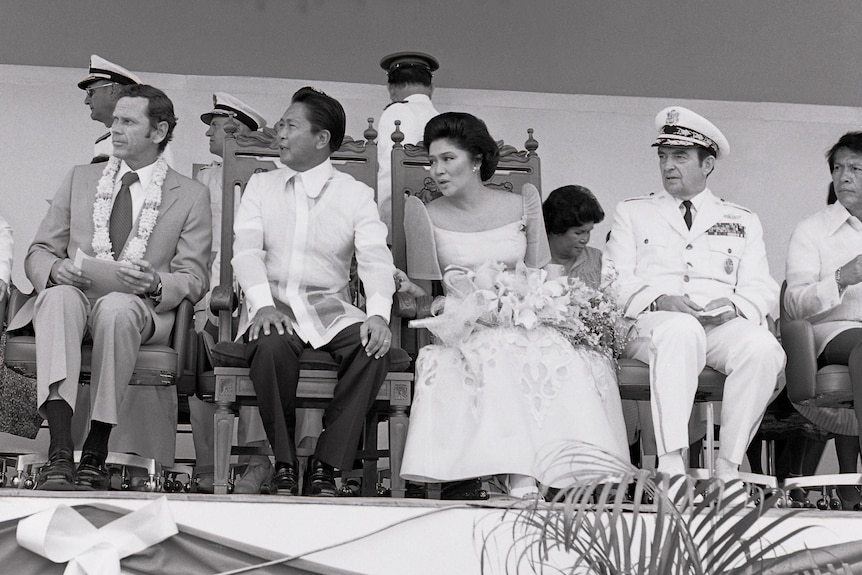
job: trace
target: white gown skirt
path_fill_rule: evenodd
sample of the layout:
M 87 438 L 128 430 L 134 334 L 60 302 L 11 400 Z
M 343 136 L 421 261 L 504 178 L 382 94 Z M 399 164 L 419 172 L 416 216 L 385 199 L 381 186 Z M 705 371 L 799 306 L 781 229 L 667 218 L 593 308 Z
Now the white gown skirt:
M 402 471 L 404 479 L 423 482 L 439 482 L 501 474 L 519 474 L 531 476 L 548 486 L 563 487 L 573 483 L 572 473 L 584 472 L 584 459 L 573 460 L 561 454 L 575 444 L 589 444 L 619 460 L 629 461 L 626 433 L 614 368 L 611 361 L 596 352 L 573 346 L 556 330 L 541 325 L 535 329 L 496 327 L 474 332 L 460 348 L 432 345 L 421 349 L 416 366 L 416 386 Z

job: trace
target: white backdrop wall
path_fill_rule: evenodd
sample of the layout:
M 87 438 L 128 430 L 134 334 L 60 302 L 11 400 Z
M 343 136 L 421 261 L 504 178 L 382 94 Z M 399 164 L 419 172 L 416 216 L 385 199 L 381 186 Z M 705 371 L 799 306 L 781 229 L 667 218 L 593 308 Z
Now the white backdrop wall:
M 439 111 L 465 110 L 485 119 L 493 136 L 522 149 L 528 127 L 534 128 L 542 164 L 543 196 L 560 185 L 576 183 L 590 187 L 605 207 L 606 221 L 597 227 L 591 244 L 601 248 L 610 225 L 615 204 L 625 198 L 658 190 L 660 185 L 655 150 L 649 147 L 654 137 L 653 119 L 657 111 L 670 104 L 681 104 L 702 113 L 720 127 L 731 143 L 732 155 L 718 163 L 709 185 L 721 197 L 748 206 L 759 214 L 763 222 L 771 271 L 779 282 L 784 278 L 784 260 L 788 238 L 798 220 L 824 206 L 829 175 L 823 154 L 845 131 L 862 128 L 862 108 L 607 96 L 591 96 L 441 88 L 433 96 Z M 83 104 L 84 94 L 75 84 L 86 74 L 84 69 L 7 65 L 0 65 L 0 105 L 9 126 L 0 157 L 0 211 L 15 228 L 16 254 L 12 280 L 25 290 L 31 288 L 23 273 L 23 257 L 52 196 L 71 165 L 90 161 L 93 140 L 106 130 L 89 118 L 89 111 Z M 192 163 L 205 163 L 212 159 L 199 115 L 211 108 L 213 91 L 228 91 L 259 109 L 272 125 L 282 114 L 293 91 L 310 83 L 342 101 L 348 116 L 347 134 L 360 139 L 368 117 L 378 118 L 389 97 L 383 85 L 259 78 L 147 74 L 142 79 L 165 90 L 174 102 L 179 121 L 172 146 L 177 170 L 189 176 Z

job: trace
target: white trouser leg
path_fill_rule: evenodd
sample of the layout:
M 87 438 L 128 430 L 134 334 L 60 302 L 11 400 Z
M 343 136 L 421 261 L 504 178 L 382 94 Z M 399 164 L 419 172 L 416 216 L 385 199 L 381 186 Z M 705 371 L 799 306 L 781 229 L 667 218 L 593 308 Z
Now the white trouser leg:
M 741 463 L 750 442 L 757 430 L 764 412 L 777 386 L 778 377 L 785 364 L 785 355 L 781 346 L 773 335 L 766 329 L 742 318 L 737 318 L 720 326 L 707 328 L 707 339 L 708 343 L 707 364 L 727 375 L 724 389 L 720 423 L 721 427 L 720 456 L 737 465 Z
M 636 337 L 627 348 L 626 355 L 645 362 L 650 365 L 651 408 L 657 451 L 659 456 L 689 447 L 688 424 L 697 387 L 698 377 L 706 362 L 706 334 L 698 320 L 691 315 L 674 312 L 651 312 L 638 319 Z

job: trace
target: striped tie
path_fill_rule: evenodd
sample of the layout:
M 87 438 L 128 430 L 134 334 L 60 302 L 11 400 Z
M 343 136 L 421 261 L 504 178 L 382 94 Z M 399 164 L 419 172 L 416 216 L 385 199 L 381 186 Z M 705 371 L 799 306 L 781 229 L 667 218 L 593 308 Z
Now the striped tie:
M 115 260 L 118 260 L 132 227 L 133 220 L 132 215 L 132 203 L 130 187 L 133 183 L 139 180 L 137 173 L 133 172 L 128 172 L 121 179 L 121 187 L 114 201 L 109 226 L 109 235 L 114 253 Z

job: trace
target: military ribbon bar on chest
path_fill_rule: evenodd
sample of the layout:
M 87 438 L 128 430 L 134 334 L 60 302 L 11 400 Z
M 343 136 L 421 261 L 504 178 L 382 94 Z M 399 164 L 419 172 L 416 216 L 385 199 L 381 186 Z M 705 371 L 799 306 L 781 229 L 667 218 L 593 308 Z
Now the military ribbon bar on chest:
M 727 236 L 745 238 L 746 236 L 746 230 L 744 224 L 729 222 L 718 222 L 705 231 L 707 235 L 720 236 Z

